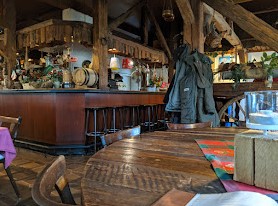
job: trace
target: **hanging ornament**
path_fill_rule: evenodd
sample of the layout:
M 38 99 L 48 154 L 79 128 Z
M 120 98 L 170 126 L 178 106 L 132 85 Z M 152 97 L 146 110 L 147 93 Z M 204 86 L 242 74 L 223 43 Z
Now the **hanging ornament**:
M 163 17 L 165 21 L 170 22 L 172 22 L 174 20 L 175 16 L 173 12 L 172 1 L 173 0 L 164 0 L 164 5 L 162 13 L 162 17 Z

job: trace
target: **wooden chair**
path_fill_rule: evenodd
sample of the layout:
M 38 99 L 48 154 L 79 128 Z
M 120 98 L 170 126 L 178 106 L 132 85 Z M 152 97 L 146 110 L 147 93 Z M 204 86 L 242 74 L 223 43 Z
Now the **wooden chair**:
M 35 181 L 32 188 L 32 197 L 35 202 L 39 205 L 41 206 L 76 205 L 76 204 L 73 197 L 67 180 L 65 176 L 66 167 L 65 156 L 61 155 L 51 163 L 46 166 L 43 170 L 38 176 Z M 53 189 L 54 186 L 59 195 L 62 203 L 55 202 L 55 201 L 51 199 L 50 195 Z
M 183 124 L 169 123 L 167 123 L 167 125 L 168 129 L 171 130 L 183 130 L 187 129 L 202 128 L 212 127 L 212 122 L 204 122 L 202 123 Z
M 22 119 L 21 117 L 16 118 L 12 117 L 0 116 L 0 126 L 4 127 L 8 127 L 13 141 L 16 139 L 18 133 L 19 127 L 21 123 Z M 17 186 L 12 174 L 10 170 L 10 166 L 5 169 L 5 170 L 7 174 L 15 192 L 18 198 L 20 198 L 20 194 Z M 5 160 L 4 156 L 0 154 L 0 163 L 4 164 L 4 169 L 5 167 Z
M 117 141 L 122 139 L 131 137 L 137 135 L 139 135 L 141 132 L 141 128 L 139 124 L 138 126 L 125 130 L 118 131 L 118 132 L 105 135 L 101 136 L 101 140 L 103 147 L 105 147 Z
M 22 118 L 20 117 L 17 118 L 4 116 L 0 116 L 0 126 L 4 127 L 8 127 L 12 138 L 13 138 L 13 142 L 16 139 L 18 132 L 19 127 L 22 121 Z

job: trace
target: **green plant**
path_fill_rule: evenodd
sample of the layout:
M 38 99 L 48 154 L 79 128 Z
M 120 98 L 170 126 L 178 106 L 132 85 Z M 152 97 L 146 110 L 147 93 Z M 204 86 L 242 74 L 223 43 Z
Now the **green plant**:
M 267 76 L 272 76 L 275 69 L 278 69 L 278 55 L 277 57 L 276 52 L 272 53 L 271 55 L 267 55 L 267 53 L 265 52 L 263 52 L 263 56 L 261 58 L 262 65 L 266 72 Z
M 243 79 L 243 81 L 247 81 L 246 80 L 245 72 L 242 70 L 242 66 L 244 65 L 240 64 L 238 64 L 234 66 L 232 70 L 232 76 L 231 78 L 234 82 L 233 86 L 232 86 L 234 90 L 237 89 L 237 88 L 239 84 L 241 79 Z

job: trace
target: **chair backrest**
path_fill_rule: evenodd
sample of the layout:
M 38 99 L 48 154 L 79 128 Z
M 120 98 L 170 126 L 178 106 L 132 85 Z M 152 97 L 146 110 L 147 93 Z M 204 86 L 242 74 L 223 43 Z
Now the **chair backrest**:
M 205 128 L 212 127 L 212 122 L 204 122 L 202 123 L 183 124 L 179 124 L 171 123 L 167 123 L 167 126 L 169 130 L 181 130 L 188 129 L 201 128 Z
M 65 176 L 66 167 L 65 156 L 61 155 L 51 163 L 46 166 L 43 170 L 38 176 L 35 181 L 32 188 L 32 195 L 33 199 L 38 205 L 43 206 L 47 206 L 70 205 L 76 205 L 76 204 L 71 193 L 68 182 Z M 56 189 L 61 199 L 62 203 L 55 202 L 55 201 L 51 199 L 50 195 L 53 189 L 54 186 Z
M 22 118 L 20 116 L 17 118 L 4 116 L 0 116 L 0 126 L 8 127 L 11 134 L 11 136 L 13 139 L 14 141 L 16 138 L 18 133 L 19 127 L 22 121 Z
M 125 138 L 129 138 L 133 136 L 139 135 L 141 133 L 141 129 L 140 125 L 129 129 L 118 131 L 118 132 L 105 135 L 101 136 L 101 141 L 103 146 L 105 147 L 117 141 Z

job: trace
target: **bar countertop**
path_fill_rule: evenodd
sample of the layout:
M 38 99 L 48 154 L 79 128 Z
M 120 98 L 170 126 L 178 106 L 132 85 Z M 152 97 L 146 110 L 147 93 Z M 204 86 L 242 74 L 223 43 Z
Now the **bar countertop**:
M 67 89 L 62 88 L 60 89 L 45 89 L 39 88 L 41 89 L 32 89 L 28 90 L 20 89 L 4 89 L 0 90 L 0 93 L 4 94 L 7 93 L 12 93 L 10 94 L 17 93 L 95 93 L 114 94 L 156 94 L 160 95 L 166 93 L 166 91 L 151 92 L 147 91 L 134 91 L 116 90 L 112 90 L 106 89 L 108 90 L 96 89 L 73 89 L 75 88 Z

